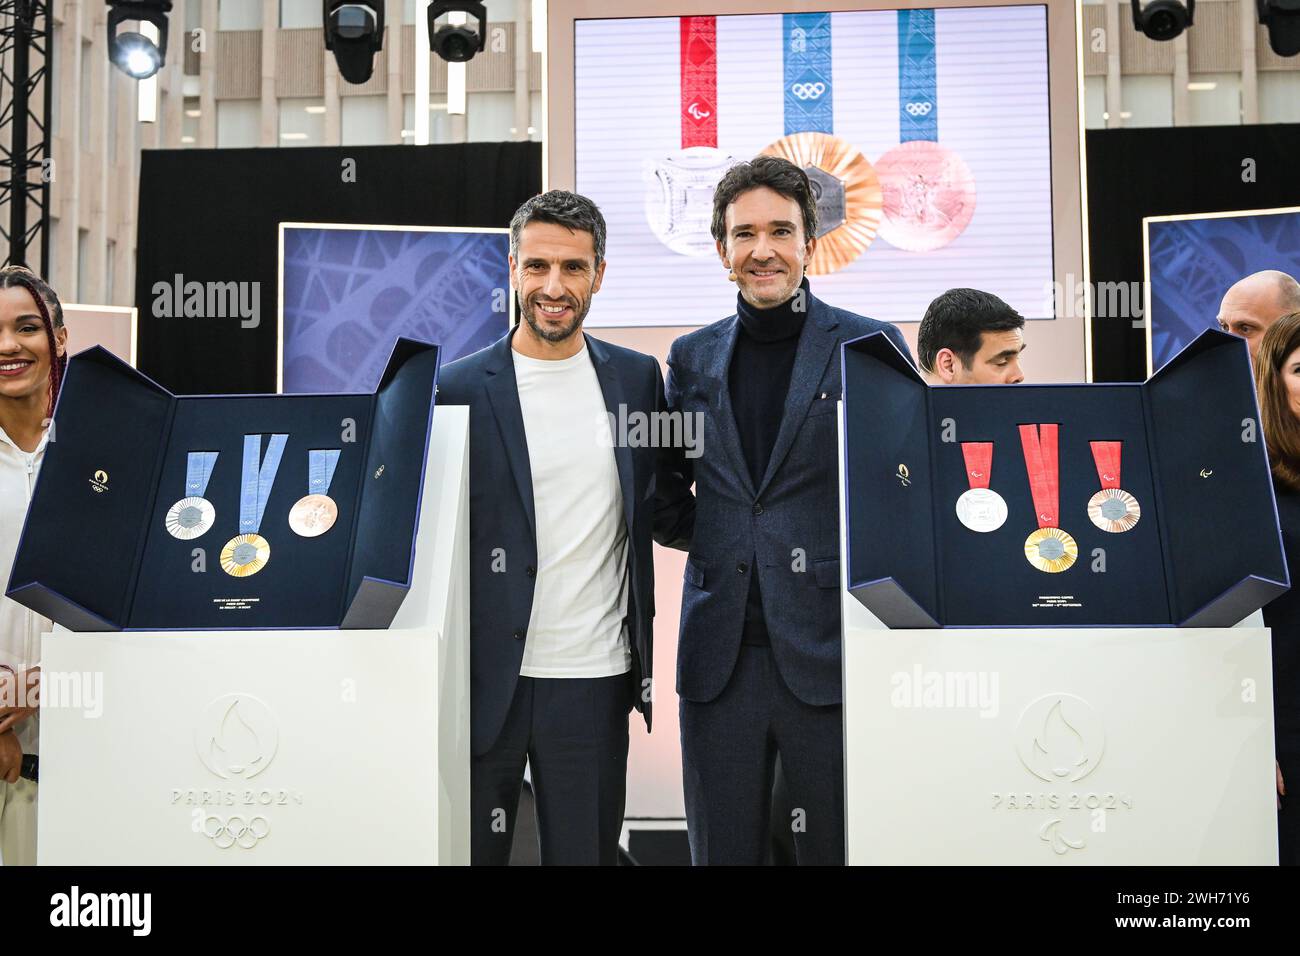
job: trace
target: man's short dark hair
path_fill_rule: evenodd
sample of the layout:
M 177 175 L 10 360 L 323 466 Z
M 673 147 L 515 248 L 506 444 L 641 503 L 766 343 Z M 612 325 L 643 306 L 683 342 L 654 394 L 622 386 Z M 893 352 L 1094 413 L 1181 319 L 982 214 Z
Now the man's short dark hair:
M 553 190 L 533 197 L 524 202 L 515 213 L 510 223 L 510 254 L 517 259 L 520 239 L 523 228 L 531 222 L 539 222 L 555 224 L 577 231 L 590 233 L 592 237 L 596 263 L 597 267 L 604 259 L 606 236 L 606 224 L 604 218 L 596 204 L 586 197 L 575 193 L 562 190 Z
M 933 373 L 936 354 L 945 347 L 957 355 L 968 369 L 981 347 L 983 333 L 1007 331 L 1024 328 L 1024 317 L 994 294 L 970 288 L 954 288 L 944 292 L 931 302 L 921 322 L 918 334 L 918 359 L 923 370 Z
M 750 161 L 737 164 L 728 170 L 715 189 L 711 227 L 711 233 L 716 240 L 725 244 L 726 236 L 725 216 L 727 207 L 740 195 L 754 188 L 766 187 L 797 203 L 802 213 L 805 242 L 815 236 L 818 222 L 816 203 L 808 177 L 802 169 L 786 159 L 767 155 L 759 155 Z

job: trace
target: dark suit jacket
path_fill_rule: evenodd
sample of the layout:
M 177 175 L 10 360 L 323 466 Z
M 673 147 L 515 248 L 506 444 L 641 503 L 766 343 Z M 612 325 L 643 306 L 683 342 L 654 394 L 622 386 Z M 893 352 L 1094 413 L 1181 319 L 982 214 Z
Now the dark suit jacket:
M 809 295 L 809 314 L 799 339 L 782 420 L 764 477 L 755 488 L 744 459 L 729 392 L 730 364 L 740 325 L 735 315 L 677 339 L 670 350 L 666 398 L 670 409 L 703 415 L 703 456 L 693 460 L 678 457 L 674 467 L 695 482 L 694 532 L 684 576 L 677 683 L 681 698 L 706 703 L 720 694 L 729 680 L 740 649 L 750 575 L 757 574 L 773 657 L 786 686 L 806 704 L 825 705 L 841 703 L 841 623 L 839 549 L 839 479 L 836 404 L 841 395 L 840 343 L 881 330 L 910 358 L 905 341 L 896 327 L 832 307 Z
M 529 455 L 510 346 L 511 333 L 492 345 L 441 369 L 438 386 L 438 404 L 470 407 L 471 746 L 476 755 L 488 751 L 504 724 L 519 675 L 531 613 L 537 560 L 536 523 Z M 627 527 L 630 590 L 627 617 L 637 692 L 635 705 L 650 727 L 651 707 L 643 691 L 652 672 L 652 622 L 654 611 L 652 534 L 660 533 L 668 542 L 679 536 L 675 526 L 688 527 L 693 504 L 687 486 L 656 480 L 658 448 L 621 446 L 616 432 L 614 449 Z M 623 418 L 634 412 L 663 411 L 663 381 L 656 359 L 583 335 L 608 408 L 618 422 L 620 405 L 627 406 Z M 505 571 L 493 571 L 498 548 L 504 551 Z

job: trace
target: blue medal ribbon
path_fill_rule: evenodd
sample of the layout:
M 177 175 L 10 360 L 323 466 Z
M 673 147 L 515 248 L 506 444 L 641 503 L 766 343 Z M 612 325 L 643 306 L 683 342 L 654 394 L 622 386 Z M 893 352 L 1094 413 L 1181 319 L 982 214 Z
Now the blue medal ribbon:
M 338 448 L 327 450 L 309 450 L 309 485 L 308 494 L 316 494 L 327 495 L 341 452 Z
M 935 13 L 933 9 L 898 10 L 899 90 L 900 143 L 920 140 L 938 142 L 938 130 Z
M 284 434 L 272 434 L 270 440 L 265 459 L 259 463 L 262 435 L 244 435 L 244 442 L 240 507 L 240 534 L 255 534 L 259 529 L 288 436 Z
M 802 132 L 833 133 L 831 13 L 814 14 L 783 14 L 784 49 L 783 54 L 784 103 L 784 126 L 786 135 Z
M 207 487 L 219 453 L 215 452 L 189 452 L 187 458 L 186 489 L 186 497 L 203 497 Z

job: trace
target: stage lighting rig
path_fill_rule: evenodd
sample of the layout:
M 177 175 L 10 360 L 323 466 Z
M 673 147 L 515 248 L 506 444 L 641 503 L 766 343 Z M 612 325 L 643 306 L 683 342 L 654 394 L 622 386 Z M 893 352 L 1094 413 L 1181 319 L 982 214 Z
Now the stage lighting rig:
M 485 48 L 487 28 L 486 10 L 483 2 L 443 2 L 436 0 L 428 5 L 427 15 L 431 49 L 440 57 L 449 62 L 466 62 Z M 444 24 L 439 27 L 435 22 L 444 18 Z
M 1259 22 L 1267 28 L 1270 48 L 1280 56 L 1294 56 L 1300 53 L 1300 0 L 1257 0 Z
M 107 22 L 109 57 L 119 69 L 136 79 L 144 79 L 155 75 L 165 62 L 168 33 L 168 14 L 172 7 L 172 0 L 108 0 L 109 13 Z M 158 35 L 156 42 L 141 30 L 121 30 L 122 25 L 129 22 L 150 23 L 156 28 Z
M 1177 37 L 1193 24 L 1195 0 L 1187 0 L 1186 5 L 1176 0 L 1154 0 L 1143 7 L 1140 0 L 1132 0 L 1132 11 L 1135 28 L 1152 40 L 1167 41 Z
M 366 0 L 360 3 L 347 0 L 323 0 L 325 49 L 333 52 L 341 75 L 348 83 L 359 84 L 366 82 L 372 75 L 374 54 L 382 48 L 384 27 L 384 0 Z

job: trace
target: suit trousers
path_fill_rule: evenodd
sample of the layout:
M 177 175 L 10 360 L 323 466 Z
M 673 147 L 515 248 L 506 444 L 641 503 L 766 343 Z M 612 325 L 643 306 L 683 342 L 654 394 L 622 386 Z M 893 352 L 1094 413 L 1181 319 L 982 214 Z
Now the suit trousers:
M 37 801 L 38 783 L 20 778 L 14 785 L 0 781 L 0 864 L 7 866 L 32 866 L 36 865 Z
M 503 730 L 487 753 L 471 758 L 471 862 L 475 865 L 508 865 L 525 766 L 531 766 L 541 865 L 616 865 L 625 804 L 630 711 L 634 700 L 631 673 L 603 678 L 519 678 Z
M 706 703 L 680 700 L 684 790 L 691 858 L 694 865 L 762 865 L 768 858 L 774 773 L 778 752 L 792 810 L 791 819 L 780 824 L 791 826 L 798 865 L 843 865 L 845 843 L 842 705 L 815 706 L 804 703 L 789 691 L 777 670 L 770 647 L 743 644 L 727 686 L 717 698 Z

